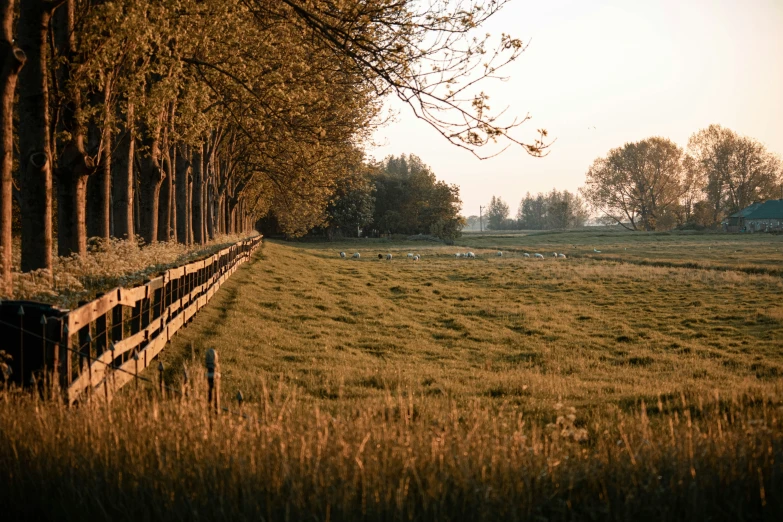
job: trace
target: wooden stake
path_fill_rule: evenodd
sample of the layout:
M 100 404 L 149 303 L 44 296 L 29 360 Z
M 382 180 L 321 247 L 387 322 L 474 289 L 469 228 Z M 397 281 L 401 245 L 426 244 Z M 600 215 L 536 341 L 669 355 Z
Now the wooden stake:
M 219 363 L 217 351 L 210 348 L 206 353 L 206 358 L 205 363 L 207 371 L 208 389 L 208 403 L 214 406 L 216 413 L 220 414 L 220 382 Z
M 161 399 L 165 399 L 164 376 L 164 366 L 162 362 L 159 362 L 158 368 L 159 374 L 159 391 Z

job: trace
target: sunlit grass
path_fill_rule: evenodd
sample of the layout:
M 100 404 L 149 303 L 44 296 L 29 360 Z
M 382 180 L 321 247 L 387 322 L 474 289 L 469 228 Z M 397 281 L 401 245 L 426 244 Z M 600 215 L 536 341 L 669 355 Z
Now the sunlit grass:
M 783 374 L 783 322 L 780 318 L 783 278 L 726 271 L 637 266 L 585 258 L 532 260 L 513 253 L 498 259 L 494 250 L 476 249 L 477 260 L 456 259 L 452 254 L 460 248 L 415 244 L 362 243 L 289 245 L 267 242 L 251 269 L 238 273 L 216 302 L 164 352 L 164 361 L 175 368 L 192 344 L 198 356 L 212 346 L 225 358 L 226 387 L 232 397 L 239 389 L 253 401 L 258 375 L 280 375 L 315 401 L 342 392 L 342 397 L 362 400 L 400 386 L 417 395 L 450 397 L 455 400 L 512 401 L 529 410 L 563 400 L 581 407 L 628 401 L 658 393 L 732 393 L 750 389 L 774 387 Z M 339 259 L 340 250 L 363 253 L 361 260 Z M 377 260 L 377 253 L 394 253 L 392 262 Z M 405 258 L 409 250 L 423 256 L 417 263 Z
M 638 265 L 630 258 L 607 262 L 590 250 L 608 250 L 599 235 L 557 235 L 507 238 L 466 237 L 462 246 L 447 247 L 425 242 L 350 241 L 335 243 L 266 243 L 162 353 L 167 384 L 180 390 L 184 367 L 193 386 L 187 400 L 158 398 L 153 386 L 129 387 L 106 409 L 98 400 L 74 410 L 6 394 L 0 402 L 0 476 L 8 486 L 0 489 L 0 501 L 19 517 L 183 520 L 513 520 L 650 519 L 775 520 L 783 516 L 783 349 L 783 278 L 733 269 L 715 253 L 709 261 L 723 268 Z M 223 405 L 232 411 L 215 418 L 205 403 L 203 356 L 209 347 L 220 353 Z M 667 256 L 693 262 L 699 240 L 736 241 L 732 236 L 672 238 Z M 758 266 L 780 243 L 776 236 L 738 239 L 751 251 L 749 266 Z M 614 235 L 612 248 L 656 251 L 655 236 Z M 568 259 L 527 259 L 522 251 L 566 251 L 566 245 L 576 246 Z M 469 248 L 479 256 L 471 261 L 453 255 Z M 340 259 L 339 252 L 362 252 L 361 260 Z M 239 390 L 245 398 L 241 411 L 234 397 Z M 392 262 L 378 260 L 377 254 L 393 253 Z M 44 495 L 50 502 L 18 502 Z M 408 252 L 423 256 L 417 263 L 405 257 Z

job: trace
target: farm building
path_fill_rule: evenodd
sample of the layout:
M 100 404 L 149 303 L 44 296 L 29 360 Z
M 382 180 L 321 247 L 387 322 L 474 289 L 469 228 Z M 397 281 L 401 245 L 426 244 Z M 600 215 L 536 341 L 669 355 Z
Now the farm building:
M 723 223 L 725 229 L 730 232 L 760 232 L 783 231 L 783 199 L 771 200 L 761 203 L 755 203 L 729 216 Z

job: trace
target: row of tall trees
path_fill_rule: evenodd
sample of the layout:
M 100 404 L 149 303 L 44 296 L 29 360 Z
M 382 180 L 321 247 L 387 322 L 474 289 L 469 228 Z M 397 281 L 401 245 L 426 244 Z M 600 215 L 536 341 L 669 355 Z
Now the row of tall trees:
M 200 243 L 217 234 L 248 230 L 257 218 L 271 213 L 287 234 L 298 235 L 323 222 L 339 181 L 355 172 L 362 161 L 360 147 L 371 131 L 385 94 L 396 94 L 447 140 L 478 155 L 479 148 L 501 136 L 535 156 L 543 153 L 545 132 L 527 144 L 510 135 L 524 119 L 502 124 L 489 110 L 486 93 L 476 91 L 476 82 L 494 76 L 525 49 L 521 42 L 504 34 L 497 42 L 473 32 L 502 8 L 504 1 L 278 0 L 27 0 L 0 0 L 0 144 L 2 148 L 0 204 L 0 242 L 5 293 L 11 289 L 12 227 L 15 207 L 21 222 L 21 269 L 50 269 L 55 239 L 58 255 L 85 254 L 88 236 Z
M 632 230 L 652 230 L 667 229 L 680 225 L 716 226 L 725 217 L 757 201 L 783 196 L 783 164 L 780 157 L 769 151 L 758 141 L 717 125 L 712 125 L 692 135 L 685 150 L 669 139 L 653 137 L 610 150 L 606 157 L 598 158 L 589 169 L 582 193 L 593 208 L 610 221 Z

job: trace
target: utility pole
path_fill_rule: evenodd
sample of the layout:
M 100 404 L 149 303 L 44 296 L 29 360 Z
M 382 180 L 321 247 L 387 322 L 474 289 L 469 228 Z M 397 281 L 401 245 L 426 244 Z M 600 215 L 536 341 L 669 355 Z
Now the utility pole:
M 483 206 L 480 206 L 480 232 L 483 232 L 483 221 L 482 216 Z

